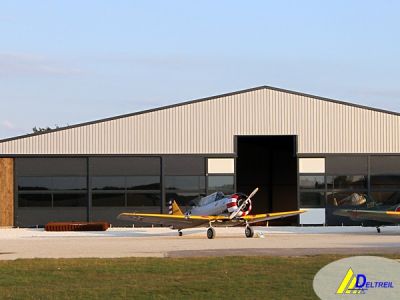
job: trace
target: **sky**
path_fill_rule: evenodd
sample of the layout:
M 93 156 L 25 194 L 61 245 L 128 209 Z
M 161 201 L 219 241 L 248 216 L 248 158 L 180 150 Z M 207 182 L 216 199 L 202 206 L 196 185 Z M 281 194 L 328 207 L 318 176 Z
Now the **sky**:
M 30 133 L 33 127 L 64 126 L 220 94 L 263 85 L 278 87 L 388 110 L 400 112 L 400 1 L 337 0 L 325 1 L 265 1 L 206 1 L 162 1 L 80 0 L 38 1 L 0 0 L 0 139 Z

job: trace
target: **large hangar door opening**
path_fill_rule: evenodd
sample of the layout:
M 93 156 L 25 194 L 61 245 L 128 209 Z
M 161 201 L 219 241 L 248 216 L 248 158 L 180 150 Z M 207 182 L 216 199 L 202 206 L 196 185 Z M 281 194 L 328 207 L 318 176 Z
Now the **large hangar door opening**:
M 237 191 L 243 192 L 248 194 L 256 187 L 261 188 L 253 200 L 253 213 L 278 212 L 298 209 L 297 190 L 297 179 L 296 136 L 241 136 L 237 138 L 237 153 L 238 155 L 236 168 L 237 184 Z M 284 219 L 273 221 L 273 224 L 280 225 L 294 225 L 298 224 L 298 217 Z

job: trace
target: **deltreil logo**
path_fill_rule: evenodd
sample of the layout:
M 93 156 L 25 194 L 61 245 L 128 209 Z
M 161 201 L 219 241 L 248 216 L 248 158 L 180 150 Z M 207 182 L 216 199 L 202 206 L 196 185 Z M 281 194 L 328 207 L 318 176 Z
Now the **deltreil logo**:
M 392 281 L 367 281 L 367 278 L 365 274 L 355 274 L 351 268 L 349 268 L 344 278 L 337 289 L 336 294 L 364 294 L 368 289 L 375 288 L 384 288 L 382 289 L 390 288 L 394 288 L 394 285 Z
M 313 286 L 315 293 L 322 299 L 376 299 L 384 297 L 385 300 L 394 299 L 399 299 L 400 289 L 400 264 L 398 261 L 376 256 L 357 256 L 339 260 L 329 264 L 321 269 L 314 277 Z

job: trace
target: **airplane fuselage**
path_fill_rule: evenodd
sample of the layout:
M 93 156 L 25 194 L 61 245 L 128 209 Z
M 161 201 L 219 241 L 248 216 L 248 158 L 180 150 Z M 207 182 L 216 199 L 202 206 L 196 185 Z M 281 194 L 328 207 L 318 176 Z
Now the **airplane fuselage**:
M 186 214 L 191 215 L 205 216 L 208 215 L 220 215 L 227 214 L 228 204 L 232 202 L 232 198 L 223 198 L 223 199 L 201 206 L 197 206 L 193 207 L 186 212 Z

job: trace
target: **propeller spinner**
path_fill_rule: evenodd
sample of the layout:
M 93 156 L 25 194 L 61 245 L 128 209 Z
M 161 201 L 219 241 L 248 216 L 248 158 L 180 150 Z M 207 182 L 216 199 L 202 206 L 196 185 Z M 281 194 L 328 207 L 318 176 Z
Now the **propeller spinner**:
M 246 206 L 250 201 L 253 196 L 258 192 L 259 188 L 258 187 L 253 190 L 253 191 L 240 206 L 240 207 L 229 216 L 230 219 L 234 219 L 239 213 L 242 209 L 246 207 Z

